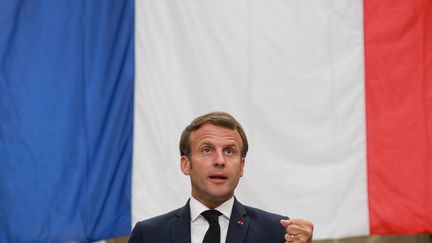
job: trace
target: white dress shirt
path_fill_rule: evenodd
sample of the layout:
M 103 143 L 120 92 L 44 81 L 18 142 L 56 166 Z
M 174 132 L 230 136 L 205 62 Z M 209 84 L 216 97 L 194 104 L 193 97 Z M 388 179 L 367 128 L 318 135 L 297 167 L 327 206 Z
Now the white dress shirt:
M 205 235 L 209 227 L 209 222 L 200 214 L 209 209 L 193 197 L 191 197 L 190 200 L 191 222 L 191 243 L 202 243 Z M 234 202 L 234 196 L 232 198 L 226 201 L 215 209 L 222 213 L 218 218 L 221 231 L 221 243 L 225 243 L 231 214 Z

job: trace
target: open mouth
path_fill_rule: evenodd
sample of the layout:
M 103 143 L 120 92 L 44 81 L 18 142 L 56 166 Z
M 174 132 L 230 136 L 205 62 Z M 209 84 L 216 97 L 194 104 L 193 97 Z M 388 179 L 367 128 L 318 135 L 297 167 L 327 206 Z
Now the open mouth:
M 209 179 L 214 182 L 219 183 L 226 181 L 228 178 L 227 176 L 219 174 L 214 174 L 216 175 L 211 175 L 210 174 Z
M 209 177 L 212 179 L 227 179 L 227 177 L 222 175 L 213 175 Z

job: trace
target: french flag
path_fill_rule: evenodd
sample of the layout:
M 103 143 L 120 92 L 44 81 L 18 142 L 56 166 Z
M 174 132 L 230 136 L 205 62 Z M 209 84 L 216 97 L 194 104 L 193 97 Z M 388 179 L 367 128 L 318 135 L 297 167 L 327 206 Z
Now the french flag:
M 401 234 L 432 233 L 432 1 L 428 0 L 258 0 L 220 1 L 198 0 L 167 1 L 153 0 L 140 1 L 126 0 L 61 1 L 55 0 L 25 1 L 5 0 L 0 6 L 0 242 L 88 242 L 129 234 L 135 222 L 183 206 L 190 195 L 189 178 L 180 173 L 178 143 L 182 130 L 195 117 L 211 111 L 226 111 L 236 117 L 244 127 L 250 142 L 250 149 L 236 195 L 242 203 L 284 215 L 309 219 L 315 224 L 314 239 L 324 239 L 377 234 Z

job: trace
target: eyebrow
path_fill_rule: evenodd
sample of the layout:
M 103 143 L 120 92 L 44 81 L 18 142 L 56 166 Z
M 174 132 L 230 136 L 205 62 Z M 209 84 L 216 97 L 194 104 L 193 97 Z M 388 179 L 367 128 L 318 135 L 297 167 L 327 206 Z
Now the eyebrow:
M 236 144 L 234 142 L 233 144 L 229 144 L 226 146 L 224 147 L 226 148 L 235 147 L 233 148 L 237 148 L 241 147 Z
M 236 143 L 229 143 L 229 144 L 222 146 L 225 148 L 231 147 L 236 148 L 241 148 L 239 147 L 241 146 Z M 214 145 L 213 143 L 204 141 L 204 143 L 203 141 L 200 145 L 199 143 L 199 147 L 206 146 L 208 146 L 215 147 L 215 143 Z
M 214 146 L 214 144 L 209 142 L 203 141 L 205 142 L 200 143 L 199 146 L 200 147 L 204 145 L 209 146 Z

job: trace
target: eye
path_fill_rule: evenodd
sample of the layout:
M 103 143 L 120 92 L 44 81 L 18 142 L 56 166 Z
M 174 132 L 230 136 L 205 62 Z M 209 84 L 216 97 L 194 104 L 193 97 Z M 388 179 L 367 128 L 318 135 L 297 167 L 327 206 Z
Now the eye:
M 212 154 L 213 150 L 209 147 L 205 147 L 202 149 L 202 153 L 205 155 L 209 155 Z
M 232 148 L 226 148 L 228 149 L 224 149 L 226 150 L 224 151 L 227 156 L 232 156 L 236 154 L 236 150 Z

